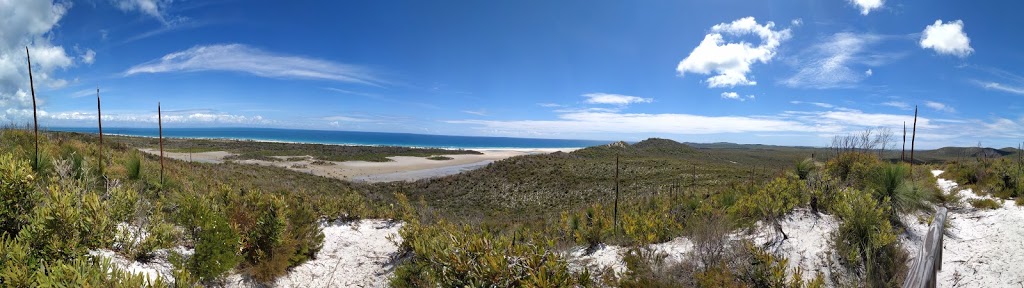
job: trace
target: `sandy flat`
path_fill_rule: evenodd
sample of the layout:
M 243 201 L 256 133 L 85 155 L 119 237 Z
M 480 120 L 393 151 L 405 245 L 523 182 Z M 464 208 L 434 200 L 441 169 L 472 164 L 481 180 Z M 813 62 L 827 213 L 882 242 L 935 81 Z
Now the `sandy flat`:
M 430 160 L 425 157 L 403 156 L 386 157 L 392 160 L 388 162 L 348 161 L 323 161 L 327 164 L 312 164 L 316 159 L 307 155 L 283 156 L 274 156 L 282 161 L 247 160 L 236 161 L 240 163 L 282 167 L 288 169 L 320 176 L 336 178 L 349 181 L 366 182 L 412 181 L 456 174 L 466 171 L 483 167 L 492 162 L 516 156 L 535 154 L 553 153 L 557 151 L 570 152 L 579 148 L 516 148 L 494 149 L 469 149 L 483 153 L 478 155 L 467 154 L 451 155 L 441 155 L 453 158 L 449 160 Z M 165 157 L 185 161 L 191 161 L 205 163 L 224 163 L 224 158 L 234 154 L 223 151 L 213 151 L 197 153 L 184 153 L 164 152 Z M 160 152 L 152 149 L 140 149 L 140 151 L 158 156 Z M 302 160 L 288 162 L 288 158 L 302 157 Z
M 199 152 L 197 153 L 168 152 L 164 151 L 164 157 L 185 161 L 189 161 L 203 163 L 222 163 L 225 157 L 234 155 L 233 153 L 222 151 Z M 151 149 L 138 149 L 142 152 L 154 155 L 160 155 L 159 150 Z

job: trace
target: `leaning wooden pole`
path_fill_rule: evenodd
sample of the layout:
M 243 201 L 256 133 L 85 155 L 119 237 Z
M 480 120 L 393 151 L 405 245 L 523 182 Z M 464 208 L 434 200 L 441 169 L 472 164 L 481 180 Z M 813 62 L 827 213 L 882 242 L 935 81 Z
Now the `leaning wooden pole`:
M 615 170 L 615 195 L 613 213 L 613 218 L 614 224 L 613 228 L 615 232 L 613 233 L 617 234 L 619 230 L 618 229 L 618 221 L 617 212 L 618 208 L 619 190 L 619 157 L 620 156 L 616 155 Z
M 162 114 L 161 109 L 160 102 L 158 102 L 158 131 L 159 135 L 160 155 L 160 163 L 161 167 L 160 176 L 160 184 L 163 185 L 164 183 L 164 148 L 162 134 Z
M 905 161 L 905 156 L 906 140 L 906 131 L 907 133 L 906 124 L 904 120 L 903 127 L 903 146 L 901 154 L 901 162 Z
M 910 157 L 911 171 L 913 171 L 914 157 L 915 144 L 916 134 L 916 125 L 918 114 L 918 108 L 915 104 L 915 111 L 914 118 L 912 135 L 911 144 L 911 152 Z
M 39 148 L 38 127 L 36 99 L 34 89 L 34 82 L 32 74 L 32 69 L 29 51 L 28 47 L 26 45 L 26 56 L 28 64 L 28 71 L 30 79 L 30 86 L 33 104 L 34 135 L 35 141 L 34 169 L 39 170 Z
M 103 169 L 105 164 L 103 152 L 103 140 L 102 119 L 101 108 L 100 91 L 97 86 L 97 107 L 98 123 L 99 145 L 99 172 L 102 177 L 103 173 Z

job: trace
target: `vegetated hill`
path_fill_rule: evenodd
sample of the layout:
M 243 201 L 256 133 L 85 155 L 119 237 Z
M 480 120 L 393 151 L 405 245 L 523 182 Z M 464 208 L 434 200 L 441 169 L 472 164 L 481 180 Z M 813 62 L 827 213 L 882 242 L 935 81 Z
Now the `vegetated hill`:
M 572 154 L 585 157 L 594 157 L 613 156 L 617 155 L 624 156 L 680 156 L 696 152 L 696 149 L 689 146 L 672 140 L 660 138 L 650 138 L 633 144 L 629 144 L 623 141 L 616 142 L 605 145 L 595 146 L 573 151 Z
M 1013 154 L 1017 148 L 1009 148 L 997 149 L 985 147 L 984 148 L 972 147 L 944 147 L 933 150 L 929 150 L 915 151 L 914 157 L 918 162 L 935 163 L 939 163 L 947 161 L 960 160 L 966 160 L 973 159 L 984 156 L 991 157 L 1001 157 Z M 907 156 L 909 159 L 910 151 L 907 151 Z
M 357 184 L 356 189 L 366 189 L 369 196 L 402 191 L 413 199 L 423 199 L 431 209 L 448 218 L 474 223 L 489 223 L 497 225 L 509 225 L 513 222 L 543 225 L 545 221 L 558 218 L 557 214 L 563 211 L 571 211 L 597 203 L 611 204 L 614 195 L 616 154 L 620 159 L 620 195 L 624 201 L 639 201 L 651 195 L 669 193 L 705 193 L 761 180 L 788 171 L 796 162 L 809 156 L 802 152 L 790 152 L 720 149 L 699 150 L 671 140 L 653 139 L 630 145 L 622 142 L 586 148 L 569 153 L 540 154 L 514 157 L 492 163 L 483 168 L 450 176 L 413 182 L 398 182 L 371 184 Z

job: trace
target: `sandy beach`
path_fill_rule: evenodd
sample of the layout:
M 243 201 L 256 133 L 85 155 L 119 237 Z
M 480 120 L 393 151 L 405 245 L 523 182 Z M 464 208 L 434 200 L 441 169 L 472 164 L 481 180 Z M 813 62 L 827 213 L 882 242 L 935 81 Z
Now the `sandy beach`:
M 275 156 L 282 161 L 249 160 L 241 160 L 236 163 L 275 166 L 315 175 L 336 178 L 349 181 L 360 182 L 414 181 L 423 179 L 446 176 L 483 167 L 492 162 L 516 156 L 551 153 L 559 151 L 564 152 L 570 152 L 579 148 L 505 148 L 503 149 L 469 149 L 483 153 L 478 155 L 465 154 L 457 155 L 440 155 L 453 158 L 449 160 L 431 160 L 424 157 L 402 156 L 387 157 L 393 161 L 385 162 L 351 161 L 320 161 L 308 155 Z M 224 158 L 234 154 L 224 151 L 210 151 L 212 152 L 190 153 L 164 152 L 165 157 L 185 161 L 191 161 L 203 163 L 224 163 Z M 159 155 L 159 151 L 151 149 L 139 149 L 145 153 Z M 305 157 L 297 161 L 287 161 L 296 157 Z

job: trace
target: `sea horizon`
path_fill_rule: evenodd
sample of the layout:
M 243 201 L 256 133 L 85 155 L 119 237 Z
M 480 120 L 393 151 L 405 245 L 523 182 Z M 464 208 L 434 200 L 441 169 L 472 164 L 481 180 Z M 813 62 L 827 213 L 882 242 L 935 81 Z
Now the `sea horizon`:
M 163 136 L 169 138 L 230 140 L 335 145 L 386 146 L 466 149 L 477 148 L 498 149 L 509 148 L 532 148 L 536 149 L 555 148 L 581 148 L 611 143 L 616 141 L 607 140 L 561 139 L 484 136 L 466 136 L 408 133 L 296 129 L 282 128 L 232 127 L 204 127 L 202 128 L 163 128 Z M 159 137 L 159 128 L 119 127 L 103 127 L 104 135 L 140 137 Z M 98 134 L 98 129 L 94 127 L 46 127 L 46 131 L 55 131 Z

